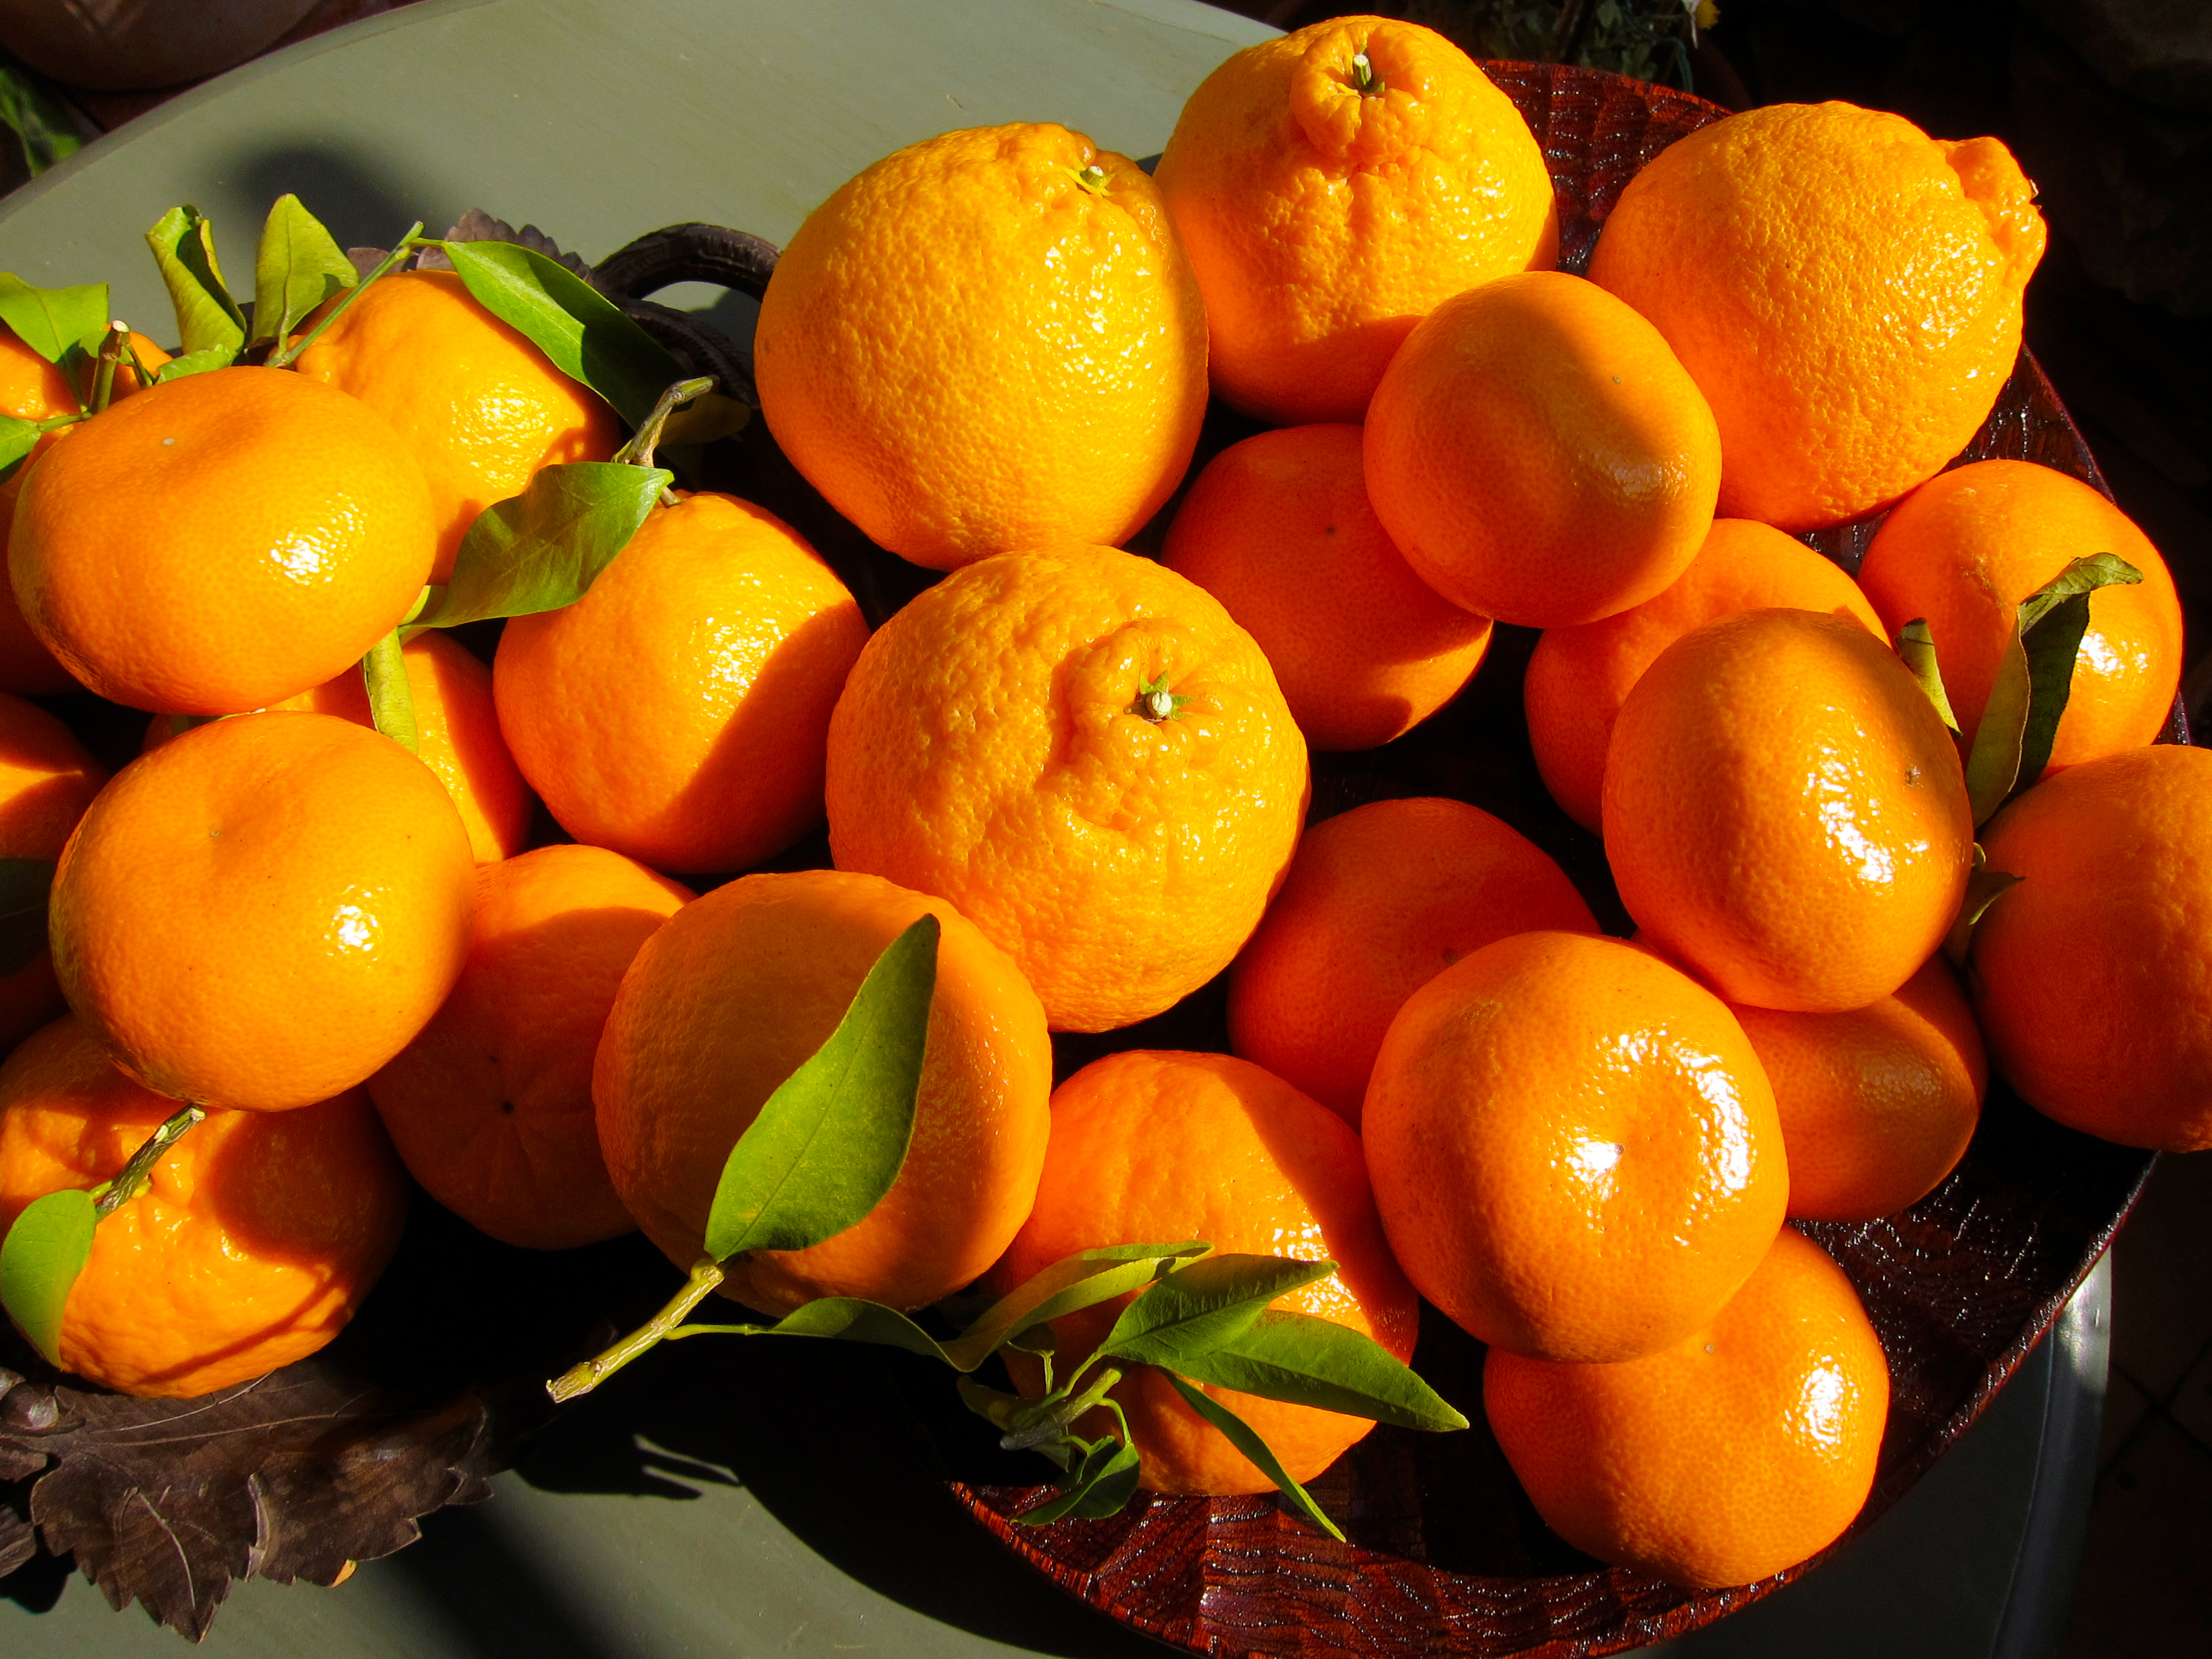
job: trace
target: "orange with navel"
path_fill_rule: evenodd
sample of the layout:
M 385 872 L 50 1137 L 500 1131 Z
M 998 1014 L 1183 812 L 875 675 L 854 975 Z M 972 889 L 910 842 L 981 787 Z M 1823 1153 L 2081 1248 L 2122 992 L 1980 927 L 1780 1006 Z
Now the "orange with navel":
M 1189 97 L 1157 167 L 1159 190 L 1186 243 L 1206 302 L 1215 390 L 1234 406 L 1276 425 L 1359 420 L 1386 366 L 1414 324 L 1443 301 L 1501 275 L 1553 266 L 1557 256 L 1557 206 L 1547 161 L 1519 110 L 1462 51 L 1431 28 L 1391 18 L 1348 15 L 1316 23 L 1232 54 Z
M 1490 643 L 1492 623 L 1451 604 L 1418 578 L 1382 528 L 1365 493 L 1359 427 L 1330 423 L 1265 432 L 1232 446 L 1211 460 L 1188 491 L 1166 535 L 1162 562 L 1213 594 L 1265 651 L 1299 726 L 1316 750 L 1374 748 L 1402 734 L 1455 697 L 1479 667 Z
M 409 1170 L 436 1200 L 493 1238 L 529 1249 L 562 1249 L 617 1237 L 636 1226 L 609 1180 L 597 1136 L 591 1087 L 594 1056 L 620 981 L 644 941 L 693 896 L 687 889 L 611 850 L 562 843 L 479 867 L 469 959 L 447 1001 L 410 1043 L 368 1081 L 368 1091 Z
M 1390 362 L 1368 410 L 1364 447 L 1368 491 L 1382 524 L 1417 574 L 1455 605 L 1505 622 L 1541 629 L 1589 623 L 1646 600 L 1674 581 L 1692 561 L 1711 526 L 1723 459 L 1719 436 L 1703 396 L 1657 331 L 1627 305 L 1582 277 L 1545 270 L 1501 278 L 1443 302 L 1413 329 Z
M 1110 1030 L 1164 1010 L 1225 968 L 1252 932 L 1289 864 L 1304 818 L 1308 787 L 1306 748 L 1261 649 L 1203 589 L 1150 561 L 1108 548 L 1066 548 L 1004 556 L 967 567 L 920 595 L 874 635 L 854 666 L 830 727 L 827 793 L 831 849 L 836 863 L 946 897 L 1017 962 L 1056 1030 Z
M 1523 700 L 1534 757 L 1547 788 L 1565 811 L 1588 830 L 1598 830 L 1606 755 L 1621 704 L 1638 678 L 1669 643 L 1703 623 L 1751 610 L 1782 606 L 1854 617 L 1879 636 L 1885 633 L 1874 606 L 1842 568 L 1798 540 L 1750 520 L 1717 519 L 1695 557 L 1680 577 L 1661 592 L 1624 612 L 1579 627 L 1547 629 L 1535 644 L 1524 678 Z
M 969 1285 L 1005 1250 L 1032 1204 L 1048 1133 L 1052 1058 L 1042 1009 L 1012 962 L 948 903 L 864 874 L 817 870 L 742 877 L 686 905 L 647 939 L 622 982 L 597 1052 L 592 1086 L 599 1135 L 613 1187 L 646 1234 L 681 1268 L 696 1263 L 716 1183 L 730 1151 L 773 1092 L 830 1036 L 881 951 L 926 913 L 940 923 L 935 982 L 910 1144 L 896 1181 L 863 1222 L 800 1251 L 760 1251 L 726 1264 L 722 1294 L 777 1316 L 818 1296 L 857 1296 L 911 1310 Z
M 1109 1245 L 1204 1239 L 1218 1251 L 1336 1261 L 1337 1273 L 1281 1297 L 1269 1305 L 1348 1325 L 1405 1360 L 1417 1337 L 1419 1300 L 1392 1258 L 1376 1215 L 1354 1133 L 1335 1115 L 1252 1063 L 1216 1054 L 1123 1051 L 1091 1063 L 1054 1092 L 1051 1141 L 1035 1208 L 992 1278 L 1002 1294 L 1070 1254 Z M 1162 1374 L 1138 1365 L 1115 1387 L 1140 1457 L 1139 1485 L 1168 1494 L 1271 1492 L 1274 1483 L 1182 1400 Z M 1369 1420 L 1196 1383 L 1258 1432 L 1294 1480 L 1310 1481 L 1371 1429 Z M 1064 1367 L 1090 1352 L 1105 1335 L 1123 1305 L 1117 1301 L 1053 1322 Z M 1103 1412 L 1078 1425 L 1088 1436 L 1104 1432 L 1110 1421 Z
M 1425 1297 L 1492 1349 L 1584 1364 L 1633 1359 L 1669 1346 L 1713 1317 L 1757 1267 L 1783 1223 L 1789 1180 L 1773 1096 L 1750 1043 L 1723 1003 L 1678 969 L 1635 945 L 1589 934 L 1545 932 L 1511 935 L 1464 958 L 1415 990 L 1389 1026 L 1367 1091 L 1361 1130 L 1377 1205 L 1397 1258 Z
M 393 1253 L 406 1208 L 406 1181 L 365 1097 L 357 1091 L 281 1115 L 215 1109 L 161 1155 L 144 1190 L 124 1200 L 94 1231 L 90 1256 L 64 1304 L 59 1348 L 64 1368 L 97 1384 L 136 1395 L 190 1398 L 244 1382 L 319 1351 L 343 1328 Z M 33 1200 L 65 1188 L 89 1188 L 112 1178 L 178 1106 L 127 1079 L 74 1017 L 64 1017 L 29 1037 L 0 1067 L 0 1234 Z

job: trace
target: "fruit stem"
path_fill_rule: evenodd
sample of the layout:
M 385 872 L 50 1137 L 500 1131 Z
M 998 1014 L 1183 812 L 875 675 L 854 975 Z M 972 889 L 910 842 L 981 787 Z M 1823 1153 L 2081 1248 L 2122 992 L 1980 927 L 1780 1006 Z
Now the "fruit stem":
M 656 1345 L 683 1322 L 690 1311 L 723 1281 L 724 1275 L 720 1262 L 703 1257 L 692 1269 L 684 1288 L 645 1325 L 621 1339 L 598 1355 L 547 1382 L 547 1393 L 554 1402 L 562 1403 L 590 1391 L 606 1377 Z
M 1353 55 L 1351 61 L 1356 90 L 1364 97 L 1382 97 L 1387 90 L 1385 83 L 1375 72 L 1366 52 L 1363 49 Z
M 163 1122 L 132 1155 L 118 1175 L 94 1190 L 94 1220 L 103 1218 L 123 1203 L 137 1195 L 150 1176 L 151 1170 L 166 1151 L 206 1115 L 204 1107 L 188 1103 L 179 1112 Z
M 385 258 L 342 295 L 310 331 L 275 352 L 266 361 L 265 367 L 281 368 L 289 366 L 376 281 L 390 272 L 420 247 L 436 245 L 429 240 L 418 240 L 425 225 L 418 220 Z
M 666 421 L 678 405 L 692 401 L 713 390 L 716 382 L 711 375 L 678 382 L 665 389 L 653 410 L 629 440 L 613 457 L 614 461 L 650 470 L 655 465 L 653 457 Z M 664 504 L 673 504 L 673 499 L 664 490 Z
M 1166 674 L 1163 672 L 1152 682 L 1140 683 L 1137 695 L 1127 712 L 1137 714 L 1155 724 L 1160 724 L 1178 714 L 1190 700 L 1188 696 L 1170 692 Z
M 89 410 L 92 414 L 103 413 L 112 401 L 116 372 L 121 358 L 129 349 L 129 329 L 119 322 L 112 321 L 102 338 L 97 353 Z

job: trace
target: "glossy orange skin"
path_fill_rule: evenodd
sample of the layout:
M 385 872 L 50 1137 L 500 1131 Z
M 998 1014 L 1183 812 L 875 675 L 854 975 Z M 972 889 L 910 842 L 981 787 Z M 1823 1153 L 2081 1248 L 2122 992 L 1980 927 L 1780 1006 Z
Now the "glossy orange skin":
M 0 413 L 35 423 L 80 408 L 76 392 L 66 374 L 21 342 L 5 324 L 0 324 Z M 78 690 L 78 683 L 54 658 L 25 621 L 10 586 L 0 583 L 0 690 L 20 696 L 47 696 Z M 16 497 L 27 469 L 72 428 L 63 427 L 41 437 L 20 467 L 0 485 L 0 558 L 5 557 Z M 131 348 L 149 368 L 156 368 L 170 356 L 144 336 L 131 334 Z M 117 369 L 112 396 L 120 398 L 139 390 L 137 373 L 126 367 Z
M 1688 568 L 1711 526 L 1723 459 L 1718 434 L 1703 396 L 1656 330 L 1630 307 L 1581 277 L 1544 270 L 1502 278 L 1443 302 L 1409 334 L 1378 386 L 1368 413 L 1364 450 L 1369 493 L 1382 523 L 1416 573 L 1455 605 L 1507 622 L 1544 629 L 1594 622 L 1652 598 Z
M 82 812 L 106 782 L 108 775 L 59 720 L 32 702 L 0 692 L 0 859 L 52 860 L 58 858 Z M 45 951 L 0 981 L 0 1053 L 60 1014 L 65 1007 L 48 952 Z
M 2052 469 L 2025 461 L 1990 459 L 1953 469 L 1923 483 L 1893 508 L 1869 544 L 1858 579 L 1893 638 L 1916 617 L 1927 621 L 1948 698 L 1964 733 L 1975 732 L 2017 620 L 2017 605 L 2055 577 L 2075 557 L 2112 552 L 2142 573 L 2142 583 L 2096 589 L 2046 769 L 2052 770 L 2154 741 L 2170 720 L 2183 666 L 2183 617 L 2172 576 L 2154 544 L 2118 508 L 2091 486 Z
M 1164 1010 L 1225 968 L 1253 930 L 1288 866 L 1303 822 L 1308 789 L 1306 747 L 1257 645 L 1204 590 L 1150 561 L 1110 549 L 1066 547 L 998 557 L 963 569 L 914 599 L 873 635 L 854 667 L 830 726 L 827 793 L 831 849 L 836 863 L 947 897 L 1012 957 L 1038 994 L 1054 1030 L 1110 1030 Z M 1136 708 L 1142 688 L 1161 682 L 1184 704 L 1158 720 Z
M 1162 562 L 1213 594 L 1258 642 L 1278 676 L 1286 702 L 1312 749 L 1335 750 L 1374 748 L 1401 735 L 1455 696 L 1480 665 L 1491 641 L 1491 621 L 1454 606 L 1416 576 L 1376 520 L 1364 489 L 1360 428 L 1340 423 L 1278 429 L 1246 439 L 1216 455 L 1194 482 L 1165 537 Z
M 216 1109 L 167 1150 L 152 1171 L 149 1191 L 125 1201 L 96 1228 L 90 1257 L 65 1303 L 59 1352 L 65 1369 L 100 1385 L 143 1397 L 191 1397 L 228 1387 L 312 1354 L 337 1334 L 380 1273 L 398 1242 L 406 1205 L 405 1179 L 365 1097 L 357 1091 L 281 1115 Z M 0 1231 L 35 1198 L 67 1187 L 89 1188 L 112 1177 L 179 1104 L 146 1091 L 118 1071 L 75 1018 L 64 1016 L 31 1036 L 0 1067 Z
M 85 422 L 28 472 L 16 501 L 9 569 L 27 622 L 75 677 L 103 696 L 149 712 L 218 714 L 261 708 L 331 679 L 363 656 L 413 605 L 429 572 L 434 544 L 429 497 L 418 465 L 386 420 L 362 403 L 294 373 L 258 368 L 231 368 L 180 378 L 150 388 Z
M 1071 1254 L 1110 1244 L 1204 1239 L 1218 1251 L 1336 1261 L 1339 1273 L 1270 1304 L 1359 1329 L 1401 1360 L 1410 1357 L 1418 1331 L 1419 1300 L 1391 1256 L 1370 1195 L 1356 1136 L 1337 1116 L 1260 1067 L 1227 1055 L 1135 1050 L 1110 1054 L 1074 1074 L 1053 1095 L 1051 1143 L 1034 1211 L 992 1278 L 1002 1293 Z M 1140 1455 L 1139 1485 L 1169 1494 L 1271 1492 L 1273 1481 L 1179 1398 L 1160 1372 L 1133 1366 L 1115 1389 Z M 1310 1481 L 1373 1427 L 1369 1420 L 1265 1399 L 1212 1385 L 1198 1385 L 1255 1429 L 1295 1480 Z M 1053 1322 L 1065 1364 L 1073 1364 L 1102 1340 L 1125 1303 L 1116 1301 Z M 1081 1423 L 1086 1437 L 1107 1433 L 1112 1419 L 1101 1411 Z
M 91 805 L 63 854 L 48 909 L 56 972 L 71 1007 L 123 1070 L 158 1094 L 214 1105 L 272 1111 L 302 1107 L 356 1086 L 393 1056 L 434 1013 L 459 974 L 468 945 L 474 868 L 465 828 L 437 776 L 394 742 L 345 720 L 307 713 L 265 711 L 198 726 L 125 767 Z
M 520 854 L 528 836 L 533 799 L 501 735 L 494 705 L 490 671 L 449 635 L 435 629 L 420 633 L 403 647 L 417 738 L 417 757 L 443 781 L 468 833 L 472 854 L 480 865 Z M 276 708 L 331 714 L 364 726 L 373 726 L 364 678 L 357 666 L 317 687 L 272 706 Z M 176 727 L 169 716 L 156 716 L 149 725 L 143 748 L 150 750 L 167 741 Z
M 1860 1221 L 1893 1215 L 1927 1195 L 1955 1168 L 1972 1139 L 1986 1090 L 1988 1059 L 1971 1010 L 1945 960 L 1935 957 L 1893 994 L 1858 1010 L 1829 1013 L 1789 1012 L 1739 1006 L 1732 1008 L 1758 1054 L 1774 1091 L 1790 1172 L 1790 1216 L 1801 1220 Z
M 345 310 L 295 361 L 297 373 L 353 395 L 383 416 L 414 452 L 431 493 L 438 544 L 430 580 L 446 581 L 465 532 L 486 507 L 523 492 L 534 472 L 544 465 L 610 459 L 622 441 L 615 414 L 600 397 L 559 371 L 537 346 L 476 301 L 458 273 L 410 270 L 381 277 Z
M 1999 140 L 1936 141 L 1896 114 L 1835 103 L 1765 105 L 1713 123 L 1671 144 L 1632 179 L 1608 217 L 1589 264 L 1590 277 L 1650 319 L 1711 403 L 1726 456 L 1718 512 L 1796 532 L 1856 518 L 1898 499 L 1962 450 L 1988 414 L 2018 355 L 2022 292 L 2044 250 L 2045 229 L 2030 184 Z
M 1484 1364 L 1484 1407 L 1503 1451 L 1547 1525 L 1572 1544 L 1607 1562 L 1645 1571 L 1687 1589 L 1711 1589 L 1761 1580 L 1824 1549 L 1854 1521 L 1871 1489 L 1891 1391 L 1887 1357 L 1849 1279 L 1818 1245 L 1785 1227 L 1745 1286 L 1705 1327 L 1662 1352 L 1620 1364 L 1572 1365 L 1529 1359 L 1493 1347 Z
M 686 1270 L 697 1261 L 714 1188 L 730 1150 L 771 1094 L 832 1032 L 880 952 L 925 912 L 939 918 L 942 933 L 912 1141 L 898 1179 L 864 1222 L 802 1251 L 757 1253 L 728 1264 L 721 1293 L 778 1316 L 817 1296 L 860 1296 L 907 1309 L 928 1304 L 970 1283 L 1004 1251 L 1031 1206 L 1048 1136 L 1052 1059 L 1042 1009 L 1010 960 L 948 903 L 860 873 L 807 871 L 742 877 L 687 905 L 644 943 L 619 989 L 598 1050 L 592 1086 L 600 1143 L 615 1188 L 648 1237 Z
M 1859 1008 L 1895 991 L 1937 950 L 1956 915 L 1972 864 L 1973 830 L 1960 757 L 1949 732 L 1907 669 L 1856 619 L 1771 608 L 1709 623 L 1679 639 L 1654 661 L 1624 701 L 1608 754 L 1601 805 L 1607 857 L 1624 903 L 1655 946 L 1689 967 L 1731 1002 L 1810 1012 Z
M 2212 935 L 2212 859 L 2206 858 L 2204 832 L 2212 808 L 2212 754 L 2191 747 L 2161 744 L 2089 761 L 2036 784 L 1984 825 L 1989 867 L 2023 878 L 1992 903 L 1974 927 L 1967 979 L 1992 1064 L 2032 1105 L 2067 1125 L 2121 1144 L 2179 1152 L 2212 1148 L 2212 971 L 2207 970 L 2203 941 Z
M 490 1237 L 526 1249 L 564 1249 L 617 1237 L 636 1227 L 608 1178 L 595 1127 L 591 1085 L 594 1058 L 617 988 L 642 943 L 693 896 L 688 889 L 605 848 L 562 843 L 477 867 L 473 928 L 467 961 L 451 994 L 416 1039 L 368 1081 L 368 1091 L 409 1170 L 435 1199 Z
M 780 447 L 830 502 L 879 545 L 927 568 L 947 569 L 1011 549 L 1059 541 L 1120 544 L 1145 524 L 1179 483 L 1194 447 L 1206 401 L 1206 324 L 1201 296 L 1153 183 L 1135 163 L 1054 124 L 1032 124 L 949 132 L 907 147 L 865 169 L 812 211 L 784 249 L 763 298 L 754 346 L 763 414 Z
M 1605 757 L 1621 704 L 1638 678 L 1669 643 L 1703 623 L 1751 610 L 1782 605 L 1856 618 L 1876 635 L 1887 635 L 1873 605 L 1843 569 L 1802 543 L 1752 520 L 1716 520 L 1694 559 L 1675 582 L 1638 605 L 1595 623 L 1545 630 L 1530 658 L 1522 690 L 1532 747 L 1546 786 L 1562 809 L 1586 829 L 1599 830 Z
M 740 870 L 783 849 L 821 820 L 824 744 L 831 712 L 868 632 L 854 598 L 808 544 L 773 514 L 733 496 L 701 492 L 655 512 L 580 599 L 564 608 L 508 621 L 494 660 L 493 685 L 501 728 L 523 774 L 570 834 L 668 872 Z
M 1419 798 L 1372 802 L 1313 826 L 1303 838 L 1285 885 L 1231 970 L 1228 1018 L 1232 1048 L 1302 1090 L 1358 1127 L 1374 1060 L 1392 1019 L 1411 994 L 1446 967 L 1502 937 L 1537 929 L 1599 932 L 1587 903 L 1551 857 L 1493 815 L 1455 799 Z
M 1515 105 L 1457 46 L 1425 27 L 1382 17 L 1330 19 L 1237 52 L 1218 66 L 1188 100 L 1155 171 L 1159 190 L 1187 245 L 1207 310 L 1215 390 L 1234 406 L 1273 424 L 1359 420 L 1394 352 L 1420 318 L 1449 297 L 1504 274 L 1552 267 L 1558 255 L 1554 191 L 1543 155 Z M 1379 95 L 1362 94 L 1352 59 L 1364 51 L 1380 84 Z
M 1387 1032 L 1366 1096 L 1361 1129 L 1376 1198 L 1396 1256 L 1425 1297 L 1485 1343 L 1532 1357 L 1588 1364 L 1632 1359 L 1666 1348 L 1711 1320 L 1757 1267 L 1783 1223 L 1789 1180 L 1773 1096 L 1748 1040 L 1724 1005 L 1686 975 L 1638 946 L 1592 935 L 1542 931 L 1504 938 L 1447 969 L 1412 994 Z

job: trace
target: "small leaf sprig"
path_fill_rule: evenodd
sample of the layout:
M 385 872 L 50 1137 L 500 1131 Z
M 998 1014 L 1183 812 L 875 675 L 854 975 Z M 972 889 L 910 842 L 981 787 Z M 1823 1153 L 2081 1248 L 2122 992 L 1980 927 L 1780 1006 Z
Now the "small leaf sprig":
M 1201 1384 L 1430 1431 L 1466 1428 L 1468 1419 L 1379 1344 L 1352 1328 L 1268 1304 L 1336 1272 L 1334 1262 L 1214 1253 L 1205 1241 L 1119 1244 L 1085 1250 L 1054 1264 L 966 1319 L 957 1336 L 939 1337 L 902 1310 L 854 1296 L 815 1298 L 776 1322 L 692 1322 L 690 1315 L 724 1280 L 726 1262 L 755 1250 L 805 1249 L 860 1223 L 895 1182 L 910 1137 L 933 983 L 936 922 L 926 915 L 883 952 L 832 1036 L 775 1092 L 726 1158 L 704 1231 L 703 1252 L 678 1294 L 642 1327 L 546 1385 L 556 1402 L 584 1395 L 659 1342 L 709 1334 L 831 1338 L 897 1347 L 951 1366 L 963 1402 L 1000 1430 L 1004 1448 L 1039 1451 L 1063 1471 L 1060 1492 L 1020 1518 L 1026 1524 L 1115 1513 L 1135 1492 L 1140 1457 L 1114 1389 L 1131 1364 L 1158 1367 L 1187 1401 L 1273 1480 L 1298 1514 L 1334 1537 L 1343 1535 L 1251 1427 Z M 1133 1297 L 1096 1349 L 1059 1373 L 1052 1320 L 1123 1297 Z M 1033 1356 L 1042 1370 L 1042 1391 L 1034 1398 L 984 1386 L 973 1376 L 993 1355 L 1009 1349 Z M 1077 1426 L 1096 1410 L 1107 1413 L 1114 1431 L 1087 1439 Z

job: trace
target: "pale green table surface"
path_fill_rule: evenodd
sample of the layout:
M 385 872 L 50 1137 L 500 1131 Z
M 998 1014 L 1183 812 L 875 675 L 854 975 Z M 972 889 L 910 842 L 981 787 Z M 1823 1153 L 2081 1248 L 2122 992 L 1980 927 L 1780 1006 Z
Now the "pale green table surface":
M 162 337 L 173 330 L 142 233 L 173 204 L 191 201 L 211 216 L 234 283 L 250 290 L 253 240 L 272 198 L 293 191 L 348 245 L 384 246 L 419 217 L 434 234 L 477 205 L 594 259 L 646 230 L 690 219 L 739 227 L 782 243 L 812 205 L 861 166 L 904 143 L 952 127 L 1056 119 L 1134 157 L 1159 149 L 1187 94 L 1220 58 L 1270 32 L 1240 16 L 1176 0 L 428 0 L 260 59 L 136 121 L 0 205 L 0 266 L 41 286 L 109 281 L 115 314 Z M 920 1456 L 890 1462 L 884 1510 L 857 1509 L 837 1456 L 820 1450 L 840 1413 L 876 1409 L 868 1367 L 799 1345 L 781 1358 L 810 1415 L 796 1422 L 732 1411 L 726 1447 L 666 1456 L 627 1436 L 614 1447 L 626 1479 L 599 1481 L 588 1419 L 526 1469 L 501 1477 L 494 1502 L 432 1517 L 425 1540 L 331 1590 L 251 1581 L 235 1589 L 204 1650 L 239 1659 L 456 1659 L 515 1654 L 553 1659 L 867 1654 L 956 1659 L 1032 1653 L 1111 1659 L 1163 1650 L 1081 1609 L 1000 1551 L 933 1482 Z M 1886 1655 L 1892 1659 L 2017 1659 L 2054 1652 L 2087 1495 L 2106 1357 L 2101 1273 L 1986 1419 L 1921 1486 L 1820 1574 L 1666 1651 L 1689 1659 Z M 28 1571 L 0 1588 L 0 1656 L 177 1656 L 186 1645 L 133 1609 L 118 1615 L 80 1578 L 61 1589 Z M 657 1493 L 629 1492 L 640 1459 L 665 1469 Z M 663 301 L 707 309 L 715 292 L 678 289 Z

